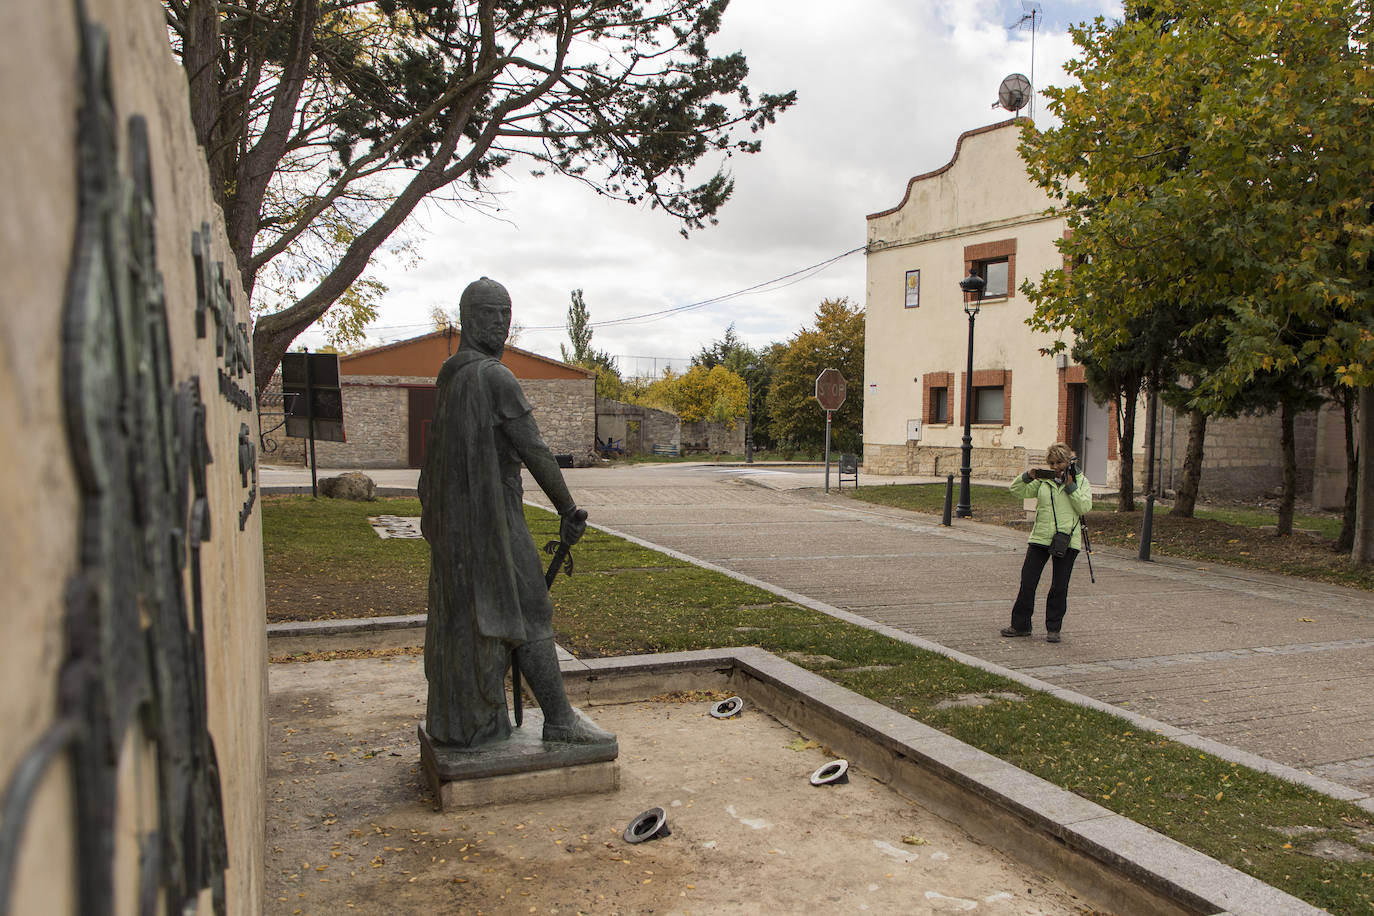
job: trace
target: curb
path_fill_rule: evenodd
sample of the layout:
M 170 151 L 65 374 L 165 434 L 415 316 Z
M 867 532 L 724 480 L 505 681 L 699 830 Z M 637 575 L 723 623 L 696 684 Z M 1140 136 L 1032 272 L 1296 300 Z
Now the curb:
M 1110 902 L 1116 912 L 1153 914 L 1162 912 L 1297 916 L 1326 912 L 1148 828 L 758 648 L 742 648 L 588 660 L 564 672 L 570 698 L 583 703 L 634 701 L 646 693 L 698 689 L 714 681 L 723 683 L 779 719 L 820 740 L 871 773 L 988 844 L 1034 866 L 1071 879 L 1067 883 Z
M 259 488 L 262 495 L 311 495 L 313 489 L 308 485 L 303 486 L 293 485 L 264 485 Z M 376 497 L 417 497 L 417 487 L 377 486 L 375 492 Z

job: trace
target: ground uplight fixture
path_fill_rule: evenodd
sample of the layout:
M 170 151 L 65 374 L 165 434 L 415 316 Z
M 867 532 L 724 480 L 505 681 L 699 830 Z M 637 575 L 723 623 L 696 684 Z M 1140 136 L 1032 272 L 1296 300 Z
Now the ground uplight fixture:
M 849 783 L 847 759 L 836 759 L 824 765 L 811 774 L 810 781 L 813 786 L 822 787 Z
M 632 820 L 623 833 L 623 838 L 627 843 L 636 844 L 669 836 L 671 832 L 667 824 L 666 813 L 663 807 L 653 807 L 641 813 Z
M 710 714 L 713 718 L 722 719 L 730 718 L 738 715 L 742 712 L 743 702 L 737 695 L 713 704 L 710 710 Z

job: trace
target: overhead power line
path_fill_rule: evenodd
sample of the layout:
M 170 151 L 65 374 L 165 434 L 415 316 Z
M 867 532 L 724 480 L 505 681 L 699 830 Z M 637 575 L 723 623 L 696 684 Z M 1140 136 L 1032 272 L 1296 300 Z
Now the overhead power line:
M 656 321 L 669 316 L 732 300 L 740 297 L 784 288 L 812 277 L 843 259 L 866 249 L 867 245 L 857 247 L 817 263 L 743 289 L 707 299 L 642 314 L 590 322 L 589 327 L 596 328 Z M 430 327 L 431 322 L 417 324 L 368 328 L 371 331 L 396 331 Z M 562 330 L 565 324 L 543 326 L 521 326 L 522 331 Z
M 865 244 L 820 262 L 767 281 L 736 291 L 704 300 L 633 316 L 590 322 L 589 327 L 595 328 L 655 321 L 676 314 L 731 300 L 743 296 L 784 288 L 815 275 L 844 258 L 867 249 Z M 547 326 L 526 326 L 525 331 L 560 330 L 564 325 Z

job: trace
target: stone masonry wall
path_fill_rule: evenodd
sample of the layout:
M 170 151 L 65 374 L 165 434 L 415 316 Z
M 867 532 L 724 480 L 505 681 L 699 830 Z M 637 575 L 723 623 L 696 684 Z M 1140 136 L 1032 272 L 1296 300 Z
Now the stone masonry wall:
M 1282 485 L 1281 423 L 1276 413 L 1232 418 L 1214 418 L 1209 421 L 1204 442 L 1204 462 L 1199 488 L 1199 499 L 1256 500 L 1279 495 Z M 1302 413 L 1294 420 L 1298 494 L 1305 499 L 1312 491 L 1317 450 L 1317 412 Z M 1163 478 L 1166 485 L 1180 480 L 1187 437 L 1186 418 L 1179 415 L 1172 451 L 1172 479 L 1170 475 L 1170 430 L 1165 428 L 1164 465 Z M 1143 454 L 1136 467 L 1137 484 L 1144 486 Z
M 520 379 L 521 386 L 534 409 L 534 417 L 546 442 L 555 454 L 571 454 L 578 461 L 588 458 L 594 445 L 596 424 L 595 413 L 595 379 Z
M 628 449 L 638 448 L 640 453 L 650 453 L 657 445 L 678 451 L 682 442 L 682 425 L 676 414 L 666 411 L 606 398 L 597 398 L 597 413 L 599 433 L 603 439 L 619 440 L 622 447 Z M 640 423 L 637 444 L 627 434 L 630 422 Z
M 657 444 L 680 450 L 681 446 L 681 428 L 680 419 L 670 412 L 651 409 L 642 422 L 641 431 L 641 440 L 646 451 L 651 450 L 653 445 Z
M 712 454 L 743 454 L 745 446 L 745 420 L 741 418 L 735 422 L 733 430 L 726 423 L 702 421 L 681 424 L 681 441 L 683 451 L 697 451 Z
M 320 467 L 341 468 L 390 468 L 407 467 L 409 460 L 409 389 L 406 384 L 432 384 L 434 380 L 426 378 L 367 376 L 344 376 L 342 382 L 342 394 L 346 442 L 316 442 L 317 462 Z
M 865 443 L 862 469 L 868 474 L 898 476 L 944 477 L 950 474 L 958 475 L 961 467 L 961 449 L 957 447 L 922 446 L 915 443 L 904 445 L 879 445 Z M 970 465 L 973 479 L 1009 479 L 1025 469 L 1031 456 L 1024 448 L 975 448 L 971 450 Z
M 316 441 L 316 460 L 320 468 L 403 468 L 409 466 L 409 388 L 434 385 L 433 378 L 400 376 L 344 376 L 342 386 L 346 443 Z M 520 384 L 533 409 L 533 415 L 546 442 L 555 454 L 570 454 L 582 459 L 594 445 L 594 379 L 521 379 Z M 277 448 L 265 457 L 266 463 L 293 466 L 307 465 L 308 440 L 286 436 L 284 427 L 270 434 Z M 264 428 L 275 425 L 264 411 Z

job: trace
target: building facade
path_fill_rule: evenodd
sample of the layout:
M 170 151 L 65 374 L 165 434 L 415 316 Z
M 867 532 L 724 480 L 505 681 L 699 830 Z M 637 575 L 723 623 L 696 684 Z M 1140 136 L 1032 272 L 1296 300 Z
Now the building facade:
M 339 370 L 346 442 L 316 441 L 316 466 L 334 468 L 420 468 L 437 395 L 436 378 L 445 360 L 457 350 L 460 336 L 457 330 L 440 330 L 429 334 L 339 357 Z M 508 345 L 501 359 L 520 382 L 545 440 L 556 454 L 571 454 L 579 461 L 590 457 L 596 430 L 595 383 L 593 372 Z M 283 427 L 268 434 L 275 449 L 263 457 L 267 463 L 301 464 L 307 461 L 303 439 L 286 438 Z M 263 405 L 280 403 L 279 376 L 264 394 Z M 264 405 L 263 429 L 272 430 L 277 421 L 269 419 L 268 407 Z
M 1094 402 L 1084 383 L 1083 370 L 1063 355 L 1047 354 L 1058 338 L 1031 330 L 1025 323 L 1033 308 L 1017 285 L 1063 262 L 1054 242 L 1066 231 L 1064 218 L 1045 214 L 1052 201 L 1027 176 L 1017 150 L 1022 119 L 1013 119 L 962 134 L 949 164 L 913 178 L 897 206 L 867 216 L 867 263 L 864 434 L 864 464 L 868 473 L 941 476 L 958 472 L 965 414 L 970 409 L 973 477 L 1008 478 L 1035 462 L 1052 441 L 1067 441 L 1076 449 L 1091 481 L 1111 484 L 1119 474 L 1114 411 Z M 966 301 L 959 284 L 972 270 L 987 282 L 980 299 Z M 972 396 L 965 401 L 971 323 L 966 307 L 974 310 Z
M 970 409 L 973 477 L 1008 478 L 1039 461 L 1048 443 L 1064 440 L 1075 449 L 1090 480 L 1113 488 L 1120 484 L 1117 405 L 1096 403 L 1086 387 L 1083 369 L 1063 353 L 1049 354 L 1059 338 L 1032 330 L 1025 322 L 1033 308 L 1017 285 L 1063 264 L 1055 243 L 1067 229 L 1063 218 L 1046 214 L 1053 201 L 1029 178 L 1017 148 L 1024 119 L 1016 118 L 963 133 L 948 164 L 911 179 L 897 206 L 868 216 L 864 446 L 865 470 L 874 474 L 941 476 L 959 472 L 965 411 Z M 1282 485 L 1279 417 L 1272 414 L 1208 420 L 1199 498 L 1252 501 L 1278 496 Z M 1343 426 L 1339 411 L 1329 407 L 1297 417 L 1298 496 L 1321 508 L 1341 507 L 1346 481 Z M 1166 493 L 1181 479 L 1189 418 L 1159 406 L 1154 476 Z M 1137 411 L 1134 440 L 1135 486 L 1144 486 L 1146 409 L 1143 397 Z M 979 301 L 969 301 L 958 283 L 972 271 L 985 279 L 986 287 Z M 965 404 L 970 323 L 968 313 L 974 306 L 972 396 Z

